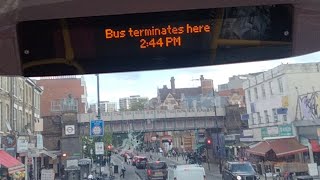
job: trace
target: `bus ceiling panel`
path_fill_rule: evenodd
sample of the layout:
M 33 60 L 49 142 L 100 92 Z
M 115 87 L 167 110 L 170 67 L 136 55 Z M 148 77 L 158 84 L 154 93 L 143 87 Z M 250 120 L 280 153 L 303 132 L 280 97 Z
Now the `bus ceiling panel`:
M 282 15 L 277 15 L 277 24 L 283 28 L 283 32 L 276 28 L 276 35 L 266 36 L 264 40 L 277 40 L 286 42 L 252 41 L 247 39 L 231 40 L 220 35 L 222 38 L 212 39 L 213 36 L 203 35 L 192 35 L 182 34 L 180 39 L 162 37 L 169 45 L 180 44 L 186 45 L 184 51 L 190 53 L 188 49 L 199 50 L 194 45 L 207 46 L 206 38 L 212 40 L 219 48 L 211 54 L 202 53 L 184 54 L 177 50 L 176 57 L 164 48 L 150 48 L 166 42 L 155 42 L 148 38 L 144 41 L 123 39 L 112 39 L 113 43 L 108 45 L 100 30 L 90 28 L 76 29 L 80 25 L 89 23 L 82 23 L 69 19 L 71 24 L 75 25 L 72 33 L 61 30 L 52 31 L 59 23 L 52 20 L 38 25 L 45 24 L 49 30 L 33 29 L 37 31 L 29 31 L 35 27 L 25 26 L 31 34 L 18 39 L 23 31 L 22 25 L 29 22 L 20 23 L 17 27 L 18 32 L 16 33 L 15 22 L 9 23 L 14 20 L 51 19 L 60 15 L 65 17 L 92 16 L 93 3 L 87 4 L 82 1 L 75 1 L 79 4 L 74 6 L 73 1 L 64 2 L 60 0 L 56 1 L 50 0 L 54 4 L 36 6 L 32 4 L 25 4 L 19 8 L 18 16 L 14 16 L 14 11 L 4 14 L 0 14 L 0 75 L 18 75 L 33 76 L 56 75 L 83 73 L 121 72 L 126 71 L 160 69 L 197 66 L 264 60 L 268 60 L 320 51 L 320 11 L 319 0 L 313 0 L 295 1 L 294 7 L 291 14 L 293 19 L 290 28 L 283 27 L 287 22 Z M 179 9 L 201 9 L 211 7 L 219 7 L 263 4 L 273 3 L 271 4 L 288 3 L 289 1 L 271 0 L 267 3 L 262 0 L 231 0 L 226 2 L 210 1 L 185 1 L 177 0 L 181 5 L 171 3 L 169 8 L 163 5 L 168 1 L 152 2 L 156 5 L 142 6 L 137 3 L 130 6 L 130 10 L 125 8 L 122 1 L 122 7 L 118 4 L 111 3 L 108 8 L 102 7 L 102 1 L 96 4 L 96 15 L 107 14 L 128 14 L 136 12 L 148 12 Z M 104 54 L 106 48 L 114 47 L 112 53 L 137 55 L 128 58 L 114 54 Z M 75 38 L 77 43 L 73 43 L 73 52 L 63 48 L 68 44 L 72 42 Z M 154 22 L 157 26 L 170 25 L 175 25 L 170 23 L 164 24 Z M 176 25 L 187 27 L 187 21 Z M 229 30 L 237 34 L 237 28 L 229 28 Z M 70 62 L 65 60 L 66 56 L 76 61 Z M 88 11 L 81 10 L 84 5 L 88 7 Z M 137 28 L 137 26 L 125 26 L 125 28 Z M 245 43 L 255 47 L 243 47 Z M 34 50 L 41 50 L 40 53 L 34 54 Z M 37 17 L 37 12 L 43 12 L 43 14 Z M 141 58 L 141 52 L 148 56 Z M 94 46 L 82 42 L 92 42 Z M 142 25 L 140 29 L 146 28 L 146 24 Z M 24 3 L 37 1 L 25 0 Z M 124 51 L 120 51 L 118 47 L 123 47 Z M 61 37 L 70 36 L 69 40 Z M 218 21 L 214 21 L 213 25 L 216 26 Z M 51 68 L 58 68 L 59 72 Z M 231 16 L 233 11 L 228 11 Z M 120 42 L 125 41 L 128 45 Z M 213 13 L 215 18 L 217 13 Z M 25 47 L 31 45 L 29 49 Z M 62 12 L 61 9 L 67 10 Z
M 226 7 L 251 6 L 262 5 L 285 4 L 295 4 L 302 1 L 311 1 L 309 0 L 239 0 L 228 0 L 224 1 L 218 0 L 174 0 L 176 1 L 168 0 L 155 1 L 143 0 L 138 0 L 134 1 L 130 0 L 119 0 L 115 1 L 107 0 L 95 0 L 94 2 L 86 0 L 49 0 L 45 1 L 35 0 L 26 0 L 21 2 L 21 7 L 19 10 L 19 21 L 24 21 L 42 19 L 51 19 L 64 18 L 81 17 L 92 16 L 113 15 L 139 13 L 157 12 L 166 11 L 188 10 L 195 9 L 215 8 Z

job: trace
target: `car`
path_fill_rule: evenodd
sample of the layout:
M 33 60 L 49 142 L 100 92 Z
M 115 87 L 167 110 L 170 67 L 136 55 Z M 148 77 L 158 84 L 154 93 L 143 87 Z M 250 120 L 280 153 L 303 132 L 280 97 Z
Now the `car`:
M 134 156 L 132 160 L 132 166 L 135 166 L 136 165 L 136 161 L 137 161 L 139 156 Z
M 179 165 L 169 166 L 168 171 L 168 180 L 205 180 L 206 178 L 205 169 L 201 165 L 195 164 L 191 164 L 187 165 Z
M 146 169 L 147 179 L 150 180 L 166 180 L 168 175 L 167 165 L 166 162 L 162 161 L 154 161 L 156 162 L 151 162 L 147 163 Z
M 250 162 L 238 161 L 234 162 L 227 162 L 224 166 L 222 174 L 222 179 L 225 180 L 259 180 L 260 178 L 254 169 Z
M 137 159 L 135 164 L 137 169 L 145 169 L 146 167 L 146 163 L 147 165 L 148 159 L 147 158 L 143 156 L 139 156 Z

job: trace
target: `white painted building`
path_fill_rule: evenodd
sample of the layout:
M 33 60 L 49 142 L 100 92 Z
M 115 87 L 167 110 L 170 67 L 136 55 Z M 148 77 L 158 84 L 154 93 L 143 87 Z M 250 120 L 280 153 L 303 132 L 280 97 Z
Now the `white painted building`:
M 242 84 L 245 91 L 245 99 L 247 106 L 247 112 L 249 116 L 249 128 L 253 130 L 253 135 L 255 140 L 259 140 L 263 139 L 288 136 L 295 136 L 296 134 L 294 129 L 292 126 L 292 122 L 296 120 L 302 120 L 302 118 L 311 113 L 312 110 L 309 111 L 305 109 L 306 105 L 301 104 L 302 102 L 301 97 L 314 92 L 320 91 L 320 85 L 319 81 L 320 77 L 320 63 L 306 63 L 302 64 L 283 64 L 277 67 L 248 78 L 249 79 Z M 301 106 L 304 106 L 304 112 L 301 111 Z

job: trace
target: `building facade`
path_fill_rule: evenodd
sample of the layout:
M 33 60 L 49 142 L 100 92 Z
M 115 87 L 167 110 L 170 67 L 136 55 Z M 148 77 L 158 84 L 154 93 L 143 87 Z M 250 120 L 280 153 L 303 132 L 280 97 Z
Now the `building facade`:
M 121 110 L 125 110 L 129 109 L 129 98 L 125 97 L 124 98 L 120 98 L 119 101 L 119 109 Z
M 105 101 L 101 101 L 100 104 L 101 112 L 113 112 L 117 110 L 117 103 L 113 102 Z
M 140 102 L 141 101 L 145 101 L 147 104 L 148 98 L 146 97 L 142 97 L 139 95 L 133 95 L 133 96 L 121 98 L 119 100 L 119 109 L 122 110 L 129 110 L 132 106 L 133 105 L 136 103 Z
M 253 130 L 253 138 L 258 141 L 264 139 L 279 137 L 291 137 L 297 135 L 295 129 L 292 124 L 295 121 L 303 120 L 303 118 L 312 119 L 312 112 L 310 106 L 308 106 L 308 101 L 300 99 L 306 95 L 320 91 L 320 83 L 318 83 L 320 76 L 319 67 L 320 63 L 307 63 L 303 64 L 283 64 L 277 67 L 250 77 L 242 84 L 245 91 L 249 128 Z
M 79 113 L 86 113 L 88 108 L 87 99 L 86 83 L 85 82 L 84 77 L 79 78 L 76 76 L 63 76 L 59 77 L 48 77 L 37 80 L 37 85 L 41 87 L 45 91 L 41 97 L 41 103 L 42 107 L 41 116 L 47 116 L 59 114 L 63 111 L 63 106 L 68 96 L 72 96 L 73 99 L 76 99 L 76 104 L 72 108 L 72 112 L 74 110 Z
M 40 99 L 43 91 L 40 87 L 36 85 L 34 81 L 28 78 L 22 77 L 8 77 L 2 76 L 0 79 L 0 128 L 2 132 L 7 132 L 11 130 L 19 132 L 26 132 L 29 130 L 33 132 L 40 121 Z

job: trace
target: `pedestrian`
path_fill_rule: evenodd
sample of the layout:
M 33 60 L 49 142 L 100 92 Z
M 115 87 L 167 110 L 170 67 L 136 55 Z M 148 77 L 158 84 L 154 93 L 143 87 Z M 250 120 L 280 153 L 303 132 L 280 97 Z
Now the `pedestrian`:
M 121 170 L 120 179 L 121 177 L 125 178 L 125 173 L 126 169 L 124 163 L 122 163 Z
M 88 176 L 88 180 L 93 180 L 93 175 L 90 173 Z
M 109 171 L 110 177 L 114 177 L 113 166 L 115 165 L 112 163 L 110 163 L 109 167 Z

